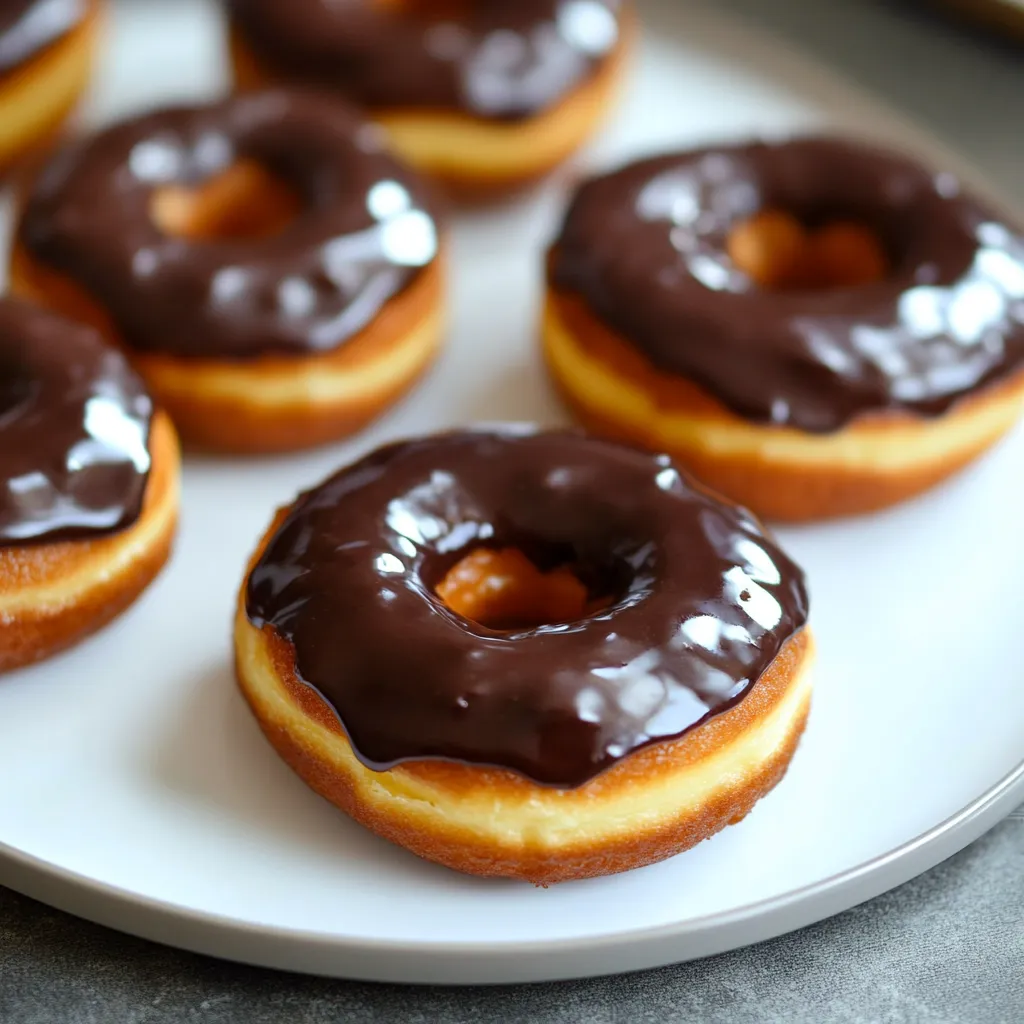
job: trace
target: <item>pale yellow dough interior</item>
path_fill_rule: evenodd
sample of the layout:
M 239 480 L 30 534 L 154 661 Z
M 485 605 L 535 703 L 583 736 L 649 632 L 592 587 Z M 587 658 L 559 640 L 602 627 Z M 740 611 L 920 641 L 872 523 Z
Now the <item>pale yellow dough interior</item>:
M 499 793 L 487 786 L 455 795 L 410 774 L 400 766 L 382 773 L 369 770 L 357 759 L 346 740 L 304 714 L 275 675 L 267 653 L 265 638 L 240 611 L 236 626 L 236 642 L 243 684 L 251 700 L 260 707 L 260 717 L 281 726 L 305 749 L 313 748 L 336 771 L 351 779 L 360 800 L 428 832 L 455 827 L 480 835 L 508 850 L 526 846 L 554 850 L 577 843 L 580 838 L 608 840 L 676 820 L 713 799 L 718 790 L 729 791 L 773 759 L 791 740 L 794 728 L 807 711 L 811 693 L 812 654 L 809 650 L 782 698 L 765 716 L 721 749 L 685 768 L 663 772 L 660 778 L 636 787 L 609 787 L 608 793 L 596 795 L 586 790 L 527 790 L 534 795 Z
M 593 415 L 628 428 L 647 439 L 649 446 L 670 451 L 700 451 L 720 457 L 741 456 L 756 451 L 761 461 L 781 465 L 898 474 L 908 471 L 920 472 L 923 464 L 951 462 L 954 453 L 976 451 L 1007 431 L 1024 411 L 1024 388 L 1009 389 L 955 417 L 887 422 L 882 430 L 868 423 L 856 424 L 833 434 L 817 435 L 786 428 L 747 425 L 662 406 L 635 381 L 623 378 L 581 346 L 561 319 L 553 302 L 547 303 L 543 326 L 547 358 L 563 384 Z

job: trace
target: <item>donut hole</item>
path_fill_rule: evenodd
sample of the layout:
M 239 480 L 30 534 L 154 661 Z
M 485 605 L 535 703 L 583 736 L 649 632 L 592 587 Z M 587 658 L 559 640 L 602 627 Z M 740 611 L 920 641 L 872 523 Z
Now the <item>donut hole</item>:
M 816 224 L 806 224 L 787 210 L 765 209 L 736 224 L 728 234 L 726 245 L 728 254 L 734 265 L 749 276 L 760 287 L 771 290 L 819 290 L 854 287 L 885 279 L 890 269 L 890 261 L 881 238 L 871 227 L 857 220 L 841 217 L 829 217 Z
M 281 233 L 297 217 L 301 203 L 299 197 L 286 183 L 257 162 L 244 160 L 193 187 L 177 184 L 162 187 L 153 192 L 149 215 L 158 228 L 167 235 L 200 242 L 265 239 Z
M 572 567 L 565 563 L 546 569 L 539 566 L 519 548 L 494 548 L 477 548 L 466 555 L 450 568 L 435 588 L 435 593 L 450 610 L 462 617 L 494 630 L 526 629 L 575 621 L 612 604 L 612 596 L 592 597 L 591 591 Z

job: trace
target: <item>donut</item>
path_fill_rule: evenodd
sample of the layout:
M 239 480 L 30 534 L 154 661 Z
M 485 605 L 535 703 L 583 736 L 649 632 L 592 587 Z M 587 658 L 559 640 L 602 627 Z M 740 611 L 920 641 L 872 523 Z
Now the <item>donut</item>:
M 771 520 L 802 521 L 874 511 L 919 494 L 971 462 L 1010 429 L 1024 405 L 1024 236 L 949 173 L 933 171 L 902 155 L 849 139 L 812 137 L 707 148 L 646 159 L 584 183 L 574 196 L 547 257 L 547 292 L 541 333 L 550 374 L 581 421 L 600 434 L 668 452 L 706 484 Z
M 90 78 L 98 36 L 101 0 L 7 0 L 0 7 L 0 170 L 5 171 L 21 161 L 39 153 L 56 138 L 65 121 L 76 105 Z
M 236 672 L 243 693 L 276 752 L 318 793 L 374 832 L 426 859 L 467 874 L 523 879 L 539 885 L 618 872 L 671 857 L 745 816 L 785 773 L 809 713 L 811 648 L 804 577 L 749 514 L 693 484 L 666 458 L 571 432 L 534 433 L 509 428 L 458 432 L 393 444 L 342 470 L 279 513 L 256 549 L 240 593 L 235 628 Z
M 38 178 L 24 205 L 11 255 L 12 290 L 96 327 L 127 353 L 161 407 L 170 413 L 184 441 L 195 447 L 239 453 L 293 450 L 342 437 L 365 424 L 407 391 L 431 363 L 441 339 L 444 299 L 440 232 L 430 188 L 384 151 L 381 130 L 335 99 L 304 92 L 270 89 L 210 105 L 164 109 L 117 125 L 62 150 Z
M 512 190 L 546 174 L 576 151 L 598 127 L 609 107 L 620 78 L 634 25 L 631 0 L 402 0 L 362 0 L 332 5 L 316 0 L 229 0 L 231 52 L 236 84 L 242 89 L 293 80 L 338 91 L 369 109 L 376 120 L 384 125 L 396 150 L 411 163 L 441 181 L 456 196 L 474 198 Z
M 144 385 L 122 357 L 92 329 L 14 300 L 0 300 L 0 672 L 44 659 L 95 632 L 133 603 L 157 575 L 168 558 L 177 517 L 179 461 L 175 432 L 167 415 L 155 410 Z

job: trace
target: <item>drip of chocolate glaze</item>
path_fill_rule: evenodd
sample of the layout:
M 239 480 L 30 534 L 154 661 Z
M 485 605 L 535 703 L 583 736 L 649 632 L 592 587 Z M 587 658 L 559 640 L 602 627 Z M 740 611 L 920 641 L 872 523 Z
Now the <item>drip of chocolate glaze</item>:
M 16 301 L 0 300 L 0 547 L 35 542 L 86 539 L 124 530 L 139 518 L 150 467 L 148 444 L 152 403 L 142 383 L 119 353 L 107 347 L 94 330 Z

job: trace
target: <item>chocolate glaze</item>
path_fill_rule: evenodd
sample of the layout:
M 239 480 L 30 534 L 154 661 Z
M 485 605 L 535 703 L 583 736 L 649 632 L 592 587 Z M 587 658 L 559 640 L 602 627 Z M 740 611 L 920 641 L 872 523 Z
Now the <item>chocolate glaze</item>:
M 329 5 L 321 0 L 227 0 L 234 27 L 261 62 L 283 77 L 336 89 L 365 106 L 380 108 L 419 108 L 452 109 L 487 118 L 527 118 L 555 104 L 591 75 L 618 43 L 625 0 L 474 0 L 460 16 L 391 10 L 373 0 L 347 0 Z
M 119 353 L 106 346 L 94 330 L 17 301 L 0 300 L 0 547 L 42 541 L 86 539 L 123 530 L 138 520 L 150 468 L 148 445 L 152 403 L 141 382 Z
M 410 759 L 436 758 L 510 768 L 542 784 L 574 788 L 645 744 L 677 736 L 739 702 L 787 642 L 807 621 L 807 596 L 801 571 L 770 541 L 750 514 L 717 500 L 688 482 L 666 459 L 573 433 L 508 432 L 458 432 L 384 447 L 299 498 L 267 546 L 247 581 L 246 610 L 253 625 L 270 628 L 293 646 L 298 675 L 333 706 L 359 758 L 378 771 Z M 578 621 L 510 632 L 489 629 L 451 613 L 433 593 L 450 566 L 480 545 L 521 548 L 543 569 L 570 562 L 595 596 L 614 597 L 611 607 Z
M 645 160 L 584 184 L 573 200 L 549 260 L 549 280 L 556 290 L 580 295 L 594 314 L 649 358 L 656 368 L 691 379 L 743 418 L 816 432 L 836 431 L 861 414 L 892 409 L 938 416 L 969 392 L 1024 368 L 1024 238 L 995 212 L 963 191 L 954 175 L 929 171 L 905 157 L 839 139 L 809 138 L 780 143 L 711 148 Z M 732 225 L 765 207 L 792 212 L 810 225 L 838 217 L 856 219 L 876 230 L 888 249 L 892 267 L 885 280 L 856 287 L 800 292 L 762 291 L 728 259 L 725 242 Z
M 88 12 L 88 0 L 0 0 L 0 74 L 13 70 L 65 36 L 82 23 Z
M 232 98 L 211 106 L 166 109 L 111 128 L 60 153 L 41 176 L 27 204 L 17 237 L 35 260 L 77 282 L 110 313 L 123 340 L 134 349 L 191 357 L 245 359 L 268 353 L 303 355 L 336 349 L 365 326 L 437 255 L 438 231 L 426 184 L 384 152 L 381 133 L 350 107 L 319 95 L 285 90 L 272 90 Z M 298 216 L 279 235 L 259 240 L 194 241 L 165 235 L 150 219 L 154 190 L 171 184 L 195 186 L 245 158 L 261 164 L 293 188 L 303 204 Z

